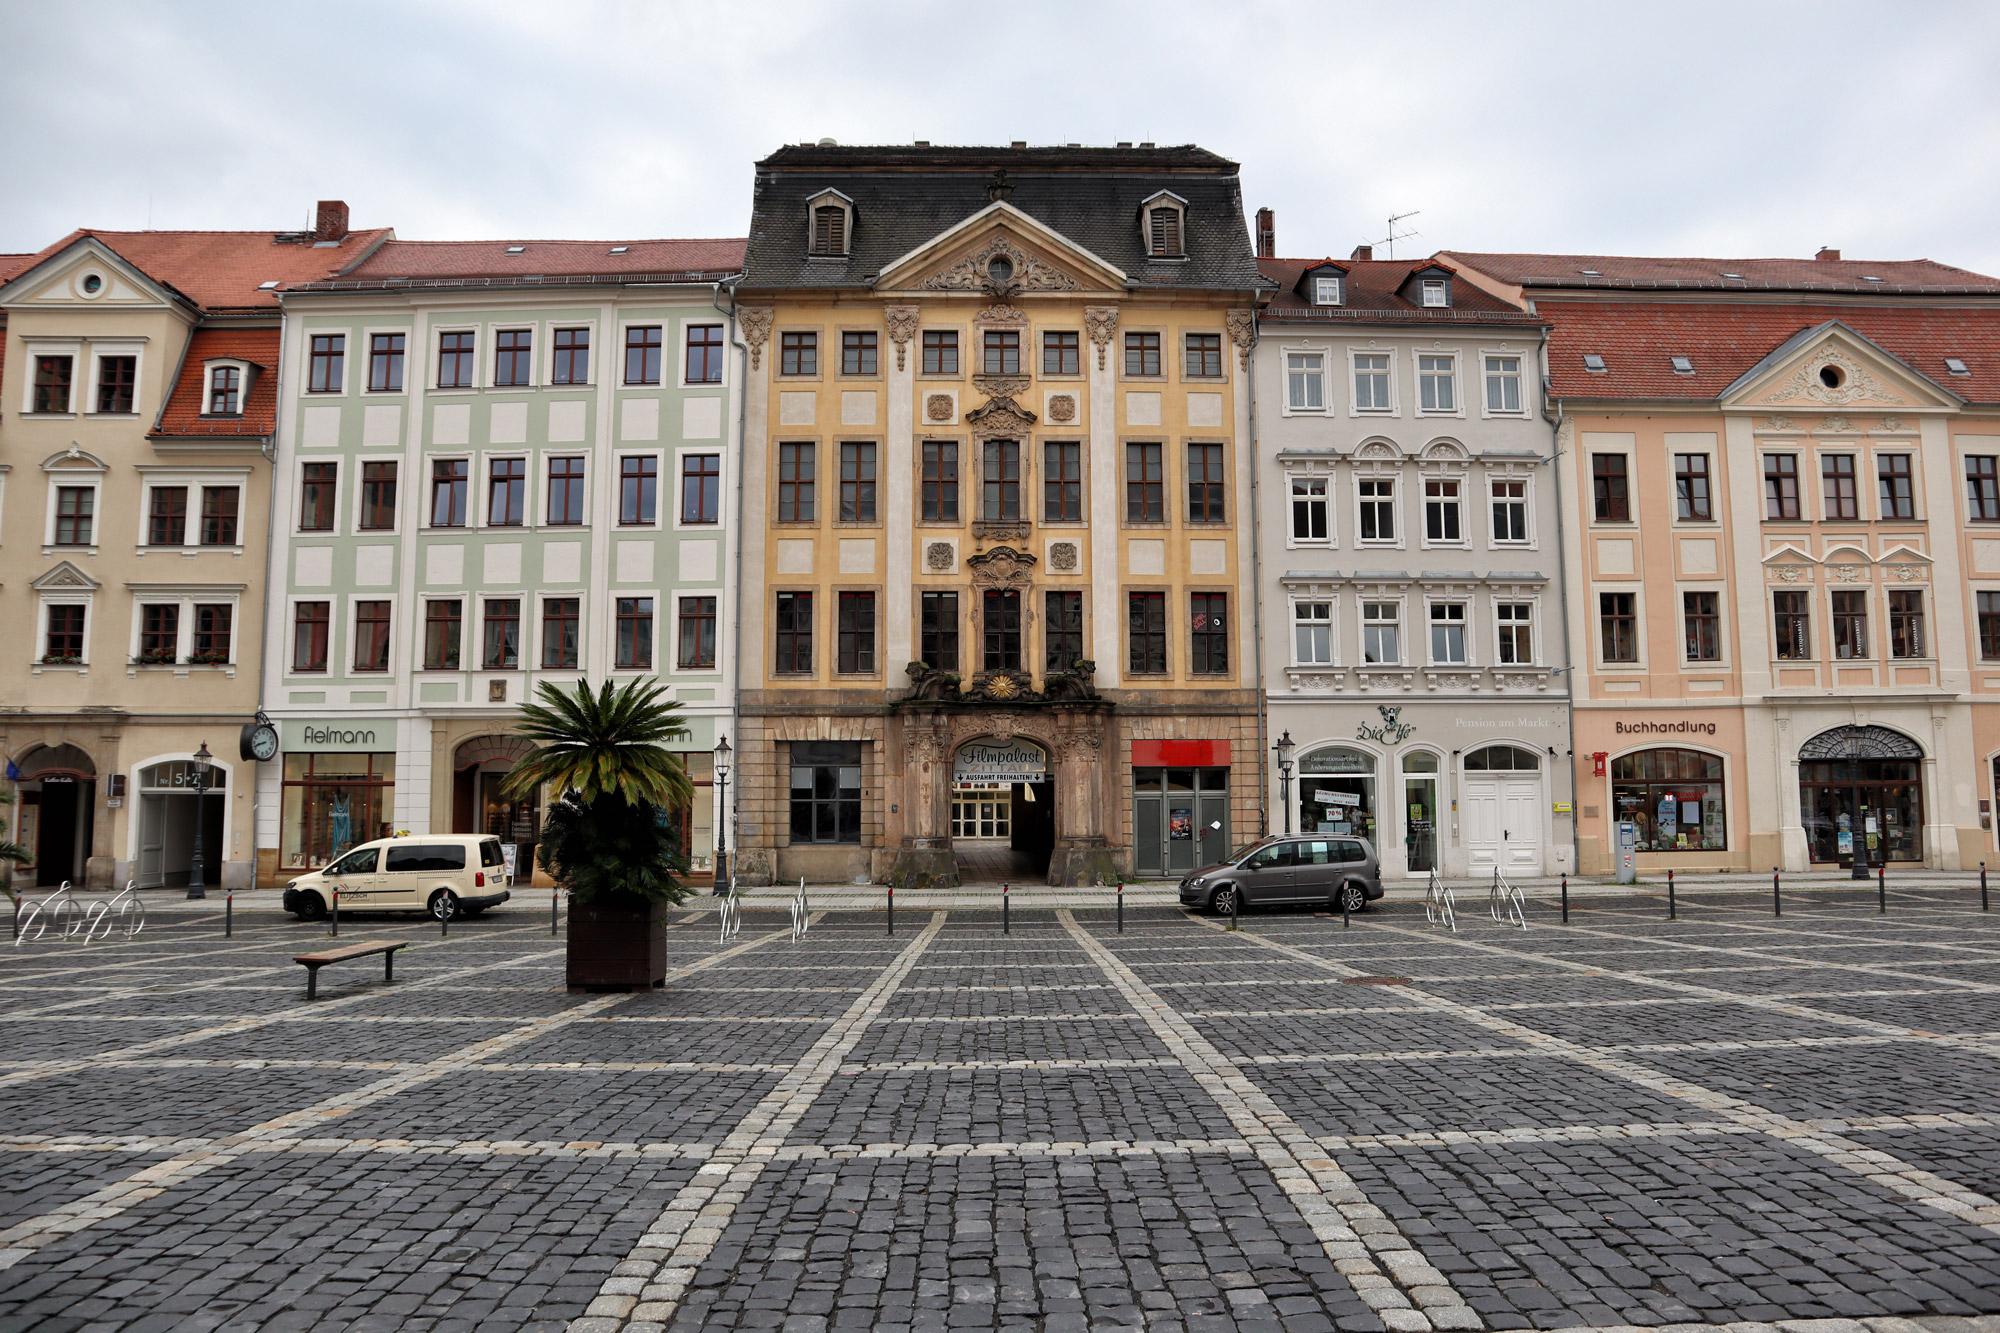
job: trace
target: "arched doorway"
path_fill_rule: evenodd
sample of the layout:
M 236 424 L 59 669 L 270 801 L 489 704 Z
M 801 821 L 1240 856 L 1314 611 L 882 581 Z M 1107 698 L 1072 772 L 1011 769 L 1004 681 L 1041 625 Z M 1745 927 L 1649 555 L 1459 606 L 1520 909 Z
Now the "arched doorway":
M 1802 745 L 1799 754 L 1801 816 L 1811 861 L 1852 866 L 1855 837 L 1863 838 L 1868 862 L 1923 860 L 1922 748 L 1912 738 L 1889 728 L 1871 725 L 1834 728 L 1816 735 Z
M 33 851 L 36 886 L 55 886 L 66 880 L 79 885 L 84 884 L 94 830 L 95 764 L 81 748 L 66 743 L 33 749 L 18 763 L 18 828 L 15 840 Z
M 228 798 L 228 772 L 217 764 L 204 776 L 198 775 L 192 760 L 176 758 L 156 762 L 139 768 L 137 785 L 138 847 L 135 880 L 139 888 L 184 887 L 190 884 L 196 819 L 200 818 L 204 883 L 219 884 L 224 847 L 224 827 Z
M 539 792 L 531 792 L 517 798 L 507 795 L 503 784 L 517 762 L 535 749 L 533 743 L 516 736 L 481 736 L 463 742 L 454 750 L 453 833 L 489 834 L 515 849 L 515 875 L 518 882 L 529 883 L 533 874 L 535 845 L 538 841 L 541 809 Z
M 1535 751 L 1519 746 L 1495 743 L 1470 752 L 1464 757 L 1462 815 L 1469 870 L 1476 873 L 1496 866 L 1509 875 L 1539 876 L 1543 867 L 1543 804 L 1541 761 Z
M 1047 748 L 1025 737 L 983 736 L 966 741 L 954 752 L 951 779 L 951 845 L 961 883 L 1008 882 L 1046 882 L 1055 842 L 1055 798 Z

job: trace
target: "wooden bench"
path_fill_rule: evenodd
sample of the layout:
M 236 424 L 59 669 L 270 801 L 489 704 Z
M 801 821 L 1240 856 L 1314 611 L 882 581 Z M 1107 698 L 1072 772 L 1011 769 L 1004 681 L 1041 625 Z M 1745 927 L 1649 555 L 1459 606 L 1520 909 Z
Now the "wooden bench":
M 393 953 L 407 945 L 407 941 L 393 940 L 373 940 L 333 948 L 318 952 L 295 956 L 294 961 L 308 968 L 307 1000 L 316 1000 L 316 982 L 318 970 L 327 965 L 380 953 L 385 957 L 384 981 L 393 982 Z

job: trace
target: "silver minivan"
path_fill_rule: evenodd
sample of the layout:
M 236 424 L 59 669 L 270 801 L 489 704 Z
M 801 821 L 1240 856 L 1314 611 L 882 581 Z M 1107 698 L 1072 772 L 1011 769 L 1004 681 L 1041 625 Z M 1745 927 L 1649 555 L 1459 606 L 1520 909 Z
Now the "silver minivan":
M 1383 895 L 1376 852 L 1367 839 L 1351 836 L 1313 834 L 1265 838 L 1238 851 L 1224 861 L 1200 870 L 1179 882 L 1179 900 L 1184 907 L 1227 915 L 1234 909 L 1281 904 L 1319 904 L 1358 913 Z

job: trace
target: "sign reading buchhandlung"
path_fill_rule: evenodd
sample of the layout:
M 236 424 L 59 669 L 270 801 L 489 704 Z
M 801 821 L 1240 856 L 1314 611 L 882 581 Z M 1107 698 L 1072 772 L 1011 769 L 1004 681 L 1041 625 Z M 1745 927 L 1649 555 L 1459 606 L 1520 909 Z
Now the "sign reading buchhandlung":
M 1006 742 L 975 741 L 961 747 L 954 758 L 953 779 L 955 783 L 1003 784 L 1042 782 L 1046 780 L 1047 760 L 1045 750 L 1031 742 L 1014 740 Z

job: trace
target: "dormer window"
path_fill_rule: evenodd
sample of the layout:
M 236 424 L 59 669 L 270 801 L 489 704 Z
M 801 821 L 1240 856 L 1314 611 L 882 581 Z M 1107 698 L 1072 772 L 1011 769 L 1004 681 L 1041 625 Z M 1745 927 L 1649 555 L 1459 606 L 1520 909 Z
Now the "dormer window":
M 1142 238 L 1148 257 L 1158 259 L 1177 259 L 1185 256 L 1185 201 L 1170 193 L 1163 192 L 1147 200 L 1142 206 Z
M 240 415 L 242 396 L 242 370 L 237 366 L 222 365 L 211 368 L 206 413 L 210 415 Z
M 1338 306 L 1343 304 L 1342 282 L 1339 276 L 1327 274 L 1315 276 L 1313 282 L 1313 304 L 1321 306 Z
M 838 191 L 826 190 L 808 201 L 809 256 L 817 258 L 844 258 L 849 254 L 852 226 L 852 202 Z
M 1422 282 L 1421 293 L 1421 305 L 1426 308 L 1443 308 L 1449 306 L 1449 294 L 1446 282 L 1441 279 L 1426 279 Z

